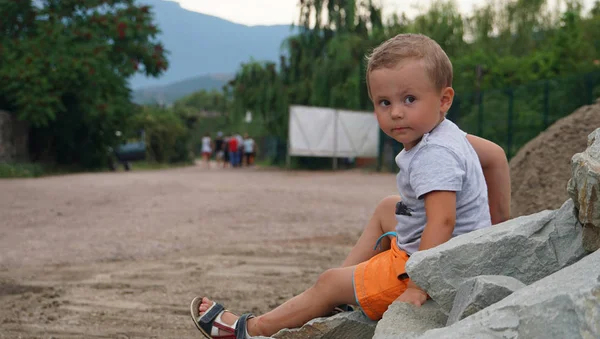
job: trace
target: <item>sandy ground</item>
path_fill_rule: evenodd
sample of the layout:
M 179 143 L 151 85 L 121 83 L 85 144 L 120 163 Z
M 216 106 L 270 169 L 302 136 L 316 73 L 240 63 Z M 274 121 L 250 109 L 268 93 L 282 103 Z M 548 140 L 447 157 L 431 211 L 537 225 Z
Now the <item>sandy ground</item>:
M 263 170 L 208 170 L 197 166 L 161 171 L 85 174 L 21 180 L 0 180 L 0 338 L 194 338 L 199 334 L 189 318 L 188 303 L 196 295 L 209 295 L 236 312 L 264 312 L 309 287 L 322 270 L 339 265 L 357 238 L 380 199 L 395 192 L 394 174 L 369 174 L 356 171 L 334 173 Z

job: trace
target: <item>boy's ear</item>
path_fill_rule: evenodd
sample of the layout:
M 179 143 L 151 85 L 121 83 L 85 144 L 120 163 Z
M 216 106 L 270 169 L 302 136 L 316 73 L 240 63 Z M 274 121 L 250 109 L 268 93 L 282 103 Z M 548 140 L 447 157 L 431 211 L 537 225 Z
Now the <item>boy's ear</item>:
M 441 96 L 440 108 L 440 112 L 446 114 L 450 108 L 453 102 L 454 95 L 455 93 L 452 87 L 444 87 L 446 88 L 442 89 Z

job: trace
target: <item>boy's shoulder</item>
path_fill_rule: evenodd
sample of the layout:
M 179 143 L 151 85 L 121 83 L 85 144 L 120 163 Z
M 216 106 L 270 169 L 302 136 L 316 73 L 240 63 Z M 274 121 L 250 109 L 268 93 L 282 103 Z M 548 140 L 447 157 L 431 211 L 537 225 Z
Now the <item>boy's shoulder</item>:
M 424 136 L 425 144 L 436 144 L 442 146 L 454 147 L 456 146 L 463 145 L 466 140 L 466 133 L 460 129 L 457 125 L 448 119 L 444 119 L 435 129 L 428 133 Z
M 469 159 L 475 154 L 473 149 L 467 138 L 467 133 L 460 129 L 458 126 L 448 119 L 444 119 L 434 130 L 423 137 L 423 152 L 428 152 L 435 153 L 443 150 L 453 154 L 460 159 Z
M 434 130 L 424 135 L 419 143 L 410 151 L 402 151 L 399 155 L 397 161 L 400 162 L 409 163 L 416 159 L 435 157 L 442 153 L 448 153 L 458 158 L 462 158 L 469 155 L 469 152 L 466 152 L 470 144 L 466 138 L 466 133 L 448 119 L 444 119 Z

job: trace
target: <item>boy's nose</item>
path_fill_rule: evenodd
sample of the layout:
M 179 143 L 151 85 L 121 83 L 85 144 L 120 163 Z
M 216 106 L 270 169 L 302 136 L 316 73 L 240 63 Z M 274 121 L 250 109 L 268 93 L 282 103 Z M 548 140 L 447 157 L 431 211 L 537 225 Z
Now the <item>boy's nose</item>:
M 394 119 L 401 119 L 404 117 L 404 113 L 402 109 L 403 108 L 395 108 L 391 110 L 391 117 Z

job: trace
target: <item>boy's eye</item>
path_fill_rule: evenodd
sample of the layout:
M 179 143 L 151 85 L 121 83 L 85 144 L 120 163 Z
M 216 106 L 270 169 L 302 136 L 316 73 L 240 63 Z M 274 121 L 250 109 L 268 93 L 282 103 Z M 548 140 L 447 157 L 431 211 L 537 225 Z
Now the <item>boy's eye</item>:
M 390 102 L 387 100 L 381 100 L 379 103 L 380 106 L 386 107 L 390 105 Z
M 410 95 L 406 97 L 404 101 L 405 103 L 410 104 L 414 103 L 416 100 L 416 98 L 414 96 Z

